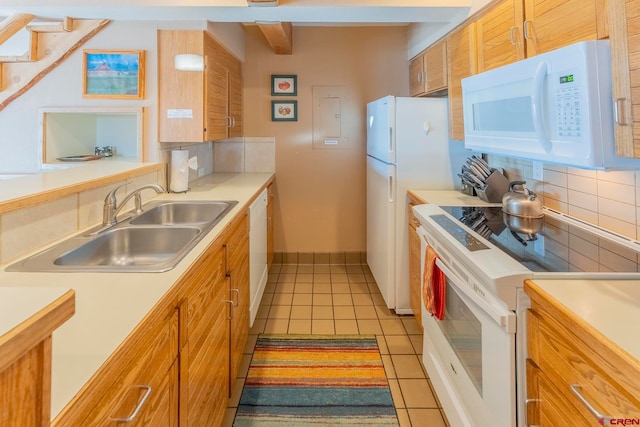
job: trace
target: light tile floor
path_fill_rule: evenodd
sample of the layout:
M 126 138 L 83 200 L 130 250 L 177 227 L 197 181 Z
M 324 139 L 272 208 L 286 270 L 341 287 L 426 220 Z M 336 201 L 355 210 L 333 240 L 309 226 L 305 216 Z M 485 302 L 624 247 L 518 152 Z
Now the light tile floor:
M 259 333 L 321 334 L 376 334 L 401 427 L 444 427 L 448 424 L 421 361 L 422 345 L 422 332 L 413 316 L 398 316 L 387 308 L 367 265 L 311 264 L 274 264 L 270 270 L 269 278 L 257 317 L 251 330 L 241 369 L 232 391 L 232 395 L 226 415 L 224 426 L 231 427 L 257 337 Z

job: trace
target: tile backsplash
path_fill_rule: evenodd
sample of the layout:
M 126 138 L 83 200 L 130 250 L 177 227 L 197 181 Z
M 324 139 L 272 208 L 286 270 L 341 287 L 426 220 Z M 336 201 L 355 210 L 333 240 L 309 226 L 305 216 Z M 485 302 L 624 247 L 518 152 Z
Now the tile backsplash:
M 239 137 L 213 142 L 209 142 L 183 146 L 178 147 L 189 151 L 188 157 L 197 156 L 198 170 L 189 170 L 189 182 L 193 181 L 202 176 L 214 173 L 275 172 L 275 137 Z M 165 150 L 164 155 L 165 161 L 169 166 L 168 170 L 170 175 L 171 150 Z
M 105 196 L 118 185 L 125 184 L 125 180 L 93 189 L 85 190 L 65 197 L 26 207 L 0 215 L 0 264 L 7 264 L 43 246 L 60 239 L 68 237 L 80 231 L 99 224 L 102 220 L 103 207 Z M 156 183 L 164 186 L 165 180 L 165 174 L 163 170 L 130 178 L 124 188 L 118 192 L 118 200 L 122 200 L 124 195 L 145 184 Z M 142 194 L 143 203 L 158 196 L 152 191 L 147 191 Z M 133 199 L 129 204 L 133 208 Z M 125 211 L 130 208 L 126 206 Z
M 216 142 L 214 145 L 214 168 L 215 172 L 275 172 L 275 138 L 271 137 L 245 137 L 243 138 L 237 138 Z
M 605 228 L 632 239 L 640 239 L 640 170 L 606 172 L 602 171 L 586 170 L 549 164 L 543 164 L 543 180 L 533 179 L 533 162 L 529 160 L 508 158 L 494 155 L 489 155 L 488 160 L 492 167 L 503 168 L 510 181 L 523 180 L 527 182 L 527 186 L 542 196 L 543 204 L 548 207 Z

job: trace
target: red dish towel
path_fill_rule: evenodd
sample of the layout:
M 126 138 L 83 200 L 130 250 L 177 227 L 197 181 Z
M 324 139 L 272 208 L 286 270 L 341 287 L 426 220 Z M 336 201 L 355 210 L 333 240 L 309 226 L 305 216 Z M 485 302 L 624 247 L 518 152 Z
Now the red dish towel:
M 425 256 L 424 274 L 423 276 L 422 287 L 424 304 L 427 311 L 440 320 L 444 319 L 446 282 L 444 273 L 437 267 L 436 262 L 438 257 L 435 251 L 429 246 L 427 246 Z

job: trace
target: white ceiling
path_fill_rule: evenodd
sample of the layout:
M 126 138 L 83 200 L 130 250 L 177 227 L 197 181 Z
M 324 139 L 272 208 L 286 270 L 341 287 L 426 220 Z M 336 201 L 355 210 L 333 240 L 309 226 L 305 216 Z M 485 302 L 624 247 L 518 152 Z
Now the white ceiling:
M 34 14 L 39 20 L 57 19 L 67 16 L 90 19 L 133 20 L 203 20 L 215 22 L 229 22 L 282 21 L 301 25 L 362 24 L 403 24 L 419 22 L 459 22 L 468 15 L 472 0 L 279 0 L 278 7 L 248 7 L 246 0 L 19 0 L 19 7 L 16 0 L 0 0 L 0 17 L 17 12 Z

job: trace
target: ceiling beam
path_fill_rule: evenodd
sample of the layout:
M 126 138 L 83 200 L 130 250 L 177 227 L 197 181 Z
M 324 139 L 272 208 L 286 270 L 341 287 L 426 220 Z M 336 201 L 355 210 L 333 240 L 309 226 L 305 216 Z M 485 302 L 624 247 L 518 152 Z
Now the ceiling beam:
M 31 21 L 33 20 L 35 16 L 31 14 L 21 13 L 15 13 L 3 20 L 0 24 L 0 45 L 6 41 L 23 28 Z
M 292 55 L 292 22 L 263 23 L 259 22 L 257 24 L 272 49 L 276 54 L 285 55 Z

